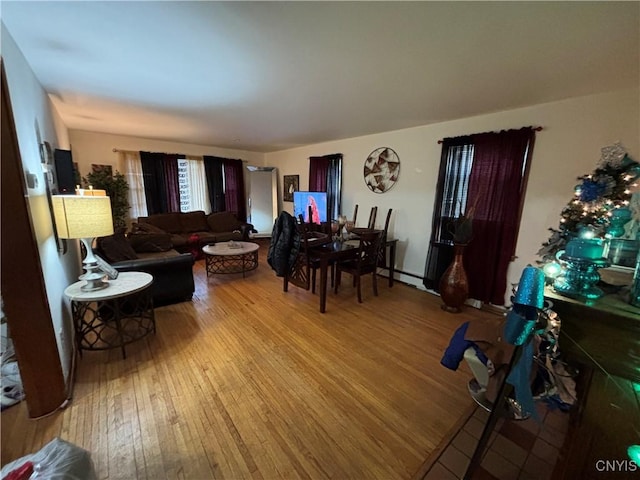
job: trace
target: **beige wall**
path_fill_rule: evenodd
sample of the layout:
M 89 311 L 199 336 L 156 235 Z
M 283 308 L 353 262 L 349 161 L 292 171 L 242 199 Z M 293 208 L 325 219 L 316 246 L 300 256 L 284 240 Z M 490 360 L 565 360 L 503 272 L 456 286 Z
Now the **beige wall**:
M 68 148 L 66 129 L 18 47 L 2 23 L 2 58 L 5 66 L 23 168 L 25 173 L 35 175 L 38 184 L 33 188 L 29 188 L 27 194 L 33 230 L 37 241 L 44 280 L 65 379 L 69 380 L 72 349 L 72 322 L 69 302 L 64 298 L 64 289 L 76 280 L 81 271 L 77 241 L 70 241 L 68 253 L 64 254 L 58 249 L 53 232 L 53 223 L 46 193 L 45 183 L 36 130 L 40 130 L 40 140 L 49 142 L 52 148 Z
M 308 156 L 338 153 L 344 154 L 343 193 L 343 212 L 351 217 L 355 203 L 359 205 L 359 224 L 366 220 L 371 206 L 378 205 L 378 225 L 383 220 L 388 208 L 394 209 L 390 230 L 399 243 L 397 268 L 422 278 L 427 254 L 441 149 L 438 140 L 447 137 L 533 125 L 545 128 L 537 136 L 517 249 L 518 257 L 510 269 L 509 282 L 517 283 L 522 270 L 527 264 L 536 262 L 536 252 L 548 236 L 547 227 L 557 227 L 561 210 L 571 198 L 577 177 L 594 170 L 600 157 L 600 148 L 620 140 L 634 159 L 640 159 L 640 91 L 635 89 L 572 99 L 432 125 L 330 142 L 266 154 L 264 163 L 278 168 L 280 187 L 283 175 L 300 175 L 300 189 L 308 188 Z M 383 145 L 393 148 L 400 157 L 401 169 L 399 180 L 391 190 L 383 194 L 372 193 L 365 185 L 362 174 L 364 162 L 370 152 Z M 408 276 L 400 276 L 403 281 L 421 286 L 421 280 Z M 285 202 L 282 207 L 292 213 L 292 203 Z
M 111 165 L 116 172 L 118 154 L 113 149 L 137 151 L 143 151 L 173 153 L 189 155 L 209 155 L 243 160 L 245 165 L 263 166 L 264 154 L 240 150 L 227 149 L 218 147 L 166 141 L 119 135 L 108 134 L 78 130 L 70 130 L 69 135 L 73 160 L 77 163 L 82 177 L 86 176 L 91 170 L 91 164 Z M 245 187 L 247 198 L 249 194 L 250 184 L 247 180 L 248 172 L 245 168 Z
M 69 130 L 69 136 L 73 160 L 78 163 L 81 175 L 84 176 L 91 171 L 91 164 L 97 164 L 112 165 L 115 172 L 117 161 L 117 153 L 113 152 L 113 148 L 125 150 L 175 153 L 189 155 L 208 155 L 245 160 L 250 164 L 262 166 L 264 155 L 260 153 L 220 148 L 218 147 L 165 141 L 143 138 L 108 134 L 78 130 Z

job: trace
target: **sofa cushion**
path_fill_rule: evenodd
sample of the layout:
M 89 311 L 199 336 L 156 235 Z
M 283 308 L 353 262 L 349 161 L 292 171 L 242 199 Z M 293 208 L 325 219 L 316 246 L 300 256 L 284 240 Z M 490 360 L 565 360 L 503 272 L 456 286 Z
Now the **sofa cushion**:
M 171 235 L 168 233 L 137 233 L 129 235 L 129 242 L 136 253 L 146 252 L 163 252 L 172 249 Z
M 131 229 L 131 234 L 148 233 L 154 233 L 163 234 L 167 232 L 160 228 L 150 223 L 138 222 L 132 224 Z
M 181 233 L 189 233 L 209 230 L 206 216 L 204 211 L 193 211 L 191 212 L 187 212 L 180 215 L 181 229 Z
M 132 260 L 138 258 L 136 253 L 124 235 L 124 233 L 115 233 L 114 235 L 103 237 L 99 237 L 97 241 L 97 246 L 107 262 L 112 263 L 128 260 Z
M 174 248 L 177 248 L 185 246 L 188 242 L 188 237 L 187 235 L 175 234 L 171 234 L 170 236 L 171 242 Z
M 215 243 L 217 235 L 217 234 L 208 230 L 204 231 L 198 232 L 193 233 L 198 236 L 198 239 L 201 244 L 208 243 L 214 241 Z
M 181 254 L 174 249 L 168 249 L 170 250 L 159 252 L 143 252 L 138 254 L 138 260 L 141 261 L 148 260 L 146 261 L 163 259 L 175 257 L 181 255 Z
M 231 232 L 235 230 L 239 230 L 241 226 L 241 222 L 237 219 L 233 213 L 229 212 L 219 212 L 215 213 L 212 213 L 207 216 L 207 222 L 211 231 L 216 232 Z
M 174 212 L 172 213 L 155 214 L 147 217 L 138 217 L 138 223 L 147 223 L 155 226 L 169 233 L 180 233 L 182 230 L 180 219 L 181 213 Z

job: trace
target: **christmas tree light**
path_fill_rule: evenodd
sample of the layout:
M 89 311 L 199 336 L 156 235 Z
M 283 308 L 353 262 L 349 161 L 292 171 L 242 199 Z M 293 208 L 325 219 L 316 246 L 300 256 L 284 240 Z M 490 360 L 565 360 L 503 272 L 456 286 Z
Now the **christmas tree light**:
M 544 263 L 555 261 L 559 251 L 564 250 L 568 242 L 577 236 L 579 231 L 585 227 L 591 228 L 594 232 L 594 236 L 600 238 L 609 238 L 619 236 L 624 232 L 624 223 L 629 220 L 628 209 L 633 189 L 637 188 L 640 177 L 640 164 L 629 157 L 620 142 L 603 148 L 600 161 L 595 171 L 577 178 L 580 183 L 574 187 L 574 196 L 562 210 L 558 228 L 548 228 L 552 235 L 542 246 L 538 253 Z

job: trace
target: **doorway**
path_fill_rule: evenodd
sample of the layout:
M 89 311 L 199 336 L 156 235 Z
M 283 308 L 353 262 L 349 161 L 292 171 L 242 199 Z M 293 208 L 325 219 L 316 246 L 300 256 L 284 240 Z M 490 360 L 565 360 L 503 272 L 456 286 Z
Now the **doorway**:
M 248 220 L 254 227 L 259 232 L 253 235 L 254 238 L 270 238 L 274 223 L 278 215 L 278 203 L 277 170 L 275 167 L 265 167 L 247 166 L 248 172 L 249 187 L 248 206 Z

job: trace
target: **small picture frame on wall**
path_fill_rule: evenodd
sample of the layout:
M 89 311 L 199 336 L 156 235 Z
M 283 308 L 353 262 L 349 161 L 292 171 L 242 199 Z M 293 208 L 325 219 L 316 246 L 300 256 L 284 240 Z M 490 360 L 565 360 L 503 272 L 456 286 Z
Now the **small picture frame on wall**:
M 92 164 L 92 172 L 95 173 L 99 173 L 105 171 L 110 175 L 112 175 L 112 166 L 110 165 Z
M 283 201 L 293 202 L 293 194 L 295 191 L 299 191 L 299 175 L 284 175 L 283 180 Z

